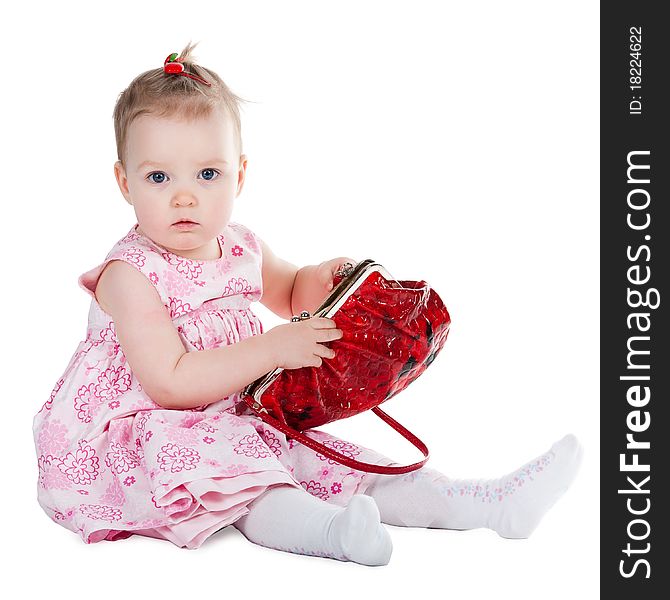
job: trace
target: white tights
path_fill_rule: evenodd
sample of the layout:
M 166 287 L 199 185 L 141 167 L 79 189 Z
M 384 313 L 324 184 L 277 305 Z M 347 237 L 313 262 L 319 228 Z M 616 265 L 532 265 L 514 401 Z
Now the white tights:
M 333 558 L 344 561 L 352 561 L 370 566 L 388 564 L 393 546 L 389 533 L 381 524 L 379 511 L 372 497 L 359 494 L 353 496 L 346 507 L 335 506 L 315 497 L 303 489 L 287 485 L 283 485 L 269 489 L 249 505 L 250 512 L 233 523 L 250 541 L 263 546 L 295 553 Z
M 354 495 L 344 508 L 327 503 L 298 488 L 284 485 L 271 488 L 249 505 L 250 512 L 233 524 L 251 541 L 263 546 L 295 553 L 326 557 L 373 566 L 388 564 L 392 550 L 391 537 L 382 523 L 400 526 L 464 530 L 482 527 L 491 528 L 504 538 L 526 538 L 533 532 L 546 512 L 570 486 L 581 463 L 582 449 L 574 435 L 568 435 L 557 442 L 546 452 L 515 471 L 497 479 L 451 480 L 437 470 L 425 467 L 404 475 L 385 475 L 369 474 L 365 479 L 368 483 L 363 493 Z

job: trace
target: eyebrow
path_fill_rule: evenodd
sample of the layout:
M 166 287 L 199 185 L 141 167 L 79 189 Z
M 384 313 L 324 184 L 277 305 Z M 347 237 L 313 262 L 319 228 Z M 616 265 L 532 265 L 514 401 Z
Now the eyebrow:
M 163 164 L 155 161 L 146 160 L 139 164 L 137 171 L 139 171 L 148 166 L 166 166 Z M 198 166 L 204 166 L 210 164 L 228 164 L 228 162 L 222 159 L 217 158 L 215 159 L 209 160 L 199 163 L 198 162 Z

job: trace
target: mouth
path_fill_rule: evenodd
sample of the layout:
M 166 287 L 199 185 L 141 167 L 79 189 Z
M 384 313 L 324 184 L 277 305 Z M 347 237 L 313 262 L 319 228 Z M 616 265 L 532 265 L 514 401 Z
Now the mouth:
M 172 224 L 174 225 L 185 224 L 189 224 L 196 225 L 199 223 L 190 220 L 184 219 L 182 219 Z

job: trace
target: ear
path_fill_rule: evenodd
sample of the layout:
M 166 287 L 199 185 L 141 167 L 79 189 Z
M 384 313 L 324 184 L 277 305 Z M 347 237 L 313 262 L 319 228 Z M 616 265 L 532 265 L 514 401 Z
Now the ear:
M 121 192 L 128 203 L 132 206 L 125 169 L 120 161 L 116 161 L 114 164 L 114 172 L 117 183 Z
M 242 190 L 245 181 L 247 164 L 248 160 L 245 154 L 240 154 L 240 164 L 238 172 L 238 178 L 237 189 L 235 197 L 239 196 Z

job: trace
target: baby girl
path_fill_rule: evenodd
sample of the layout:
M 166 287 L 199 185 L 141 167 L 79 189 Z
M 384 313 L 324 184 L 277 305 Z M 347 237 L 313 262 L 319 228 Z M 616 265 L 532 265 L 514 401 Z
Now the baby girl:
M 245 182 L 247 158 L 242 152 L 240 101 L 215 72 L 195 64 L 190 43 L 179 56 L 172 53 L 161 67 L 139 74 L 118 97 L 114 112 L 118 160 L 113 167 L 121 193 L 134 210 L 137 222 L 112 248 L 101 264 L 80 276 L 79 284 L 91 297 L 87 331 L 47 401 L 35 417 L 33 428 L 39 468 L 38 501 L 49 517 L 91 543 L 125 538 L 135 534 L 168 540 L 179 547 L 196 548 L 217 531 L 231 524 L 256 545 L 368 565 L 388 565 L 393 546 L 385 524 L 462 530 L 486 527 L 507 538 L 527 538 L 572 481 L 580 464 L 582 449 L 574 436 L 568 434 L 545 453 L 498 480 L 454 480 L 426 466 L 405 475 L 381 475 L 350 469 L 290 439 L 252 414 L 237 414 L 235 407 L 246 384 L 274 369 L 318 368 L 335 354 L 327 343 L 343 336 L 333 320 L 321 317 L 291 322 L 291 317 L 306 309 L 312 314 L 328 294 L 339 266 L 354 259 L 340 257 L 300 268 L 278 257 L 253 231 L 231 219 L 234 202 Z M 380 454 L 313 428 L 307 435 L 352 458 L 380 465 L 399 464 Z M 249 306 L 256 300 L 288 322 L 266 331 Z

